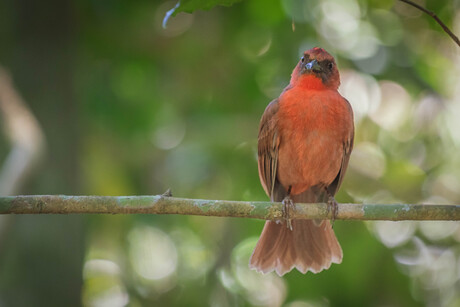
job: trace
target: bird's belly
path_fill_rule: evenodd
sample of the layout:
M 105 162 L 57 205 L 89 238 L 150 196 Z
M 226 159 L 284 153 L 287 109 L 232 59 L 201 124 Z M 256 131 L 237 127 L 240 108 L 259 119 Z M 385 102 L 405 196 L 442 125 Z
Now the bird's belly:
M 353 129 L 353 121 L 348 104 L 337 92 L 325 91 L 308 92 L 295 89 L 291 89 L 280 98 L 279 123 L 280 143 L 277 170 L 277 176 L 280 183 L 286 188 L 292 187 L 290 193 L 295 194 L 301 193 L 313 186 L 320 184 L 326 186 L 332 183 L 340 171 L 344 153 L 344 145 L 350 137 L 350 133 Z
M 285 188 L 291 187 L 291 193 L 295 195 L 304 191 L 315 185 L 322 184 L 326 186 L 333 182 L 340 170 L 343 152 L 343 144 L 337 139 L 336 135 L 329 133 L 325 130 L 311 130 L 309 131 L 296 129 L 291 131 L 287 130 L 282 134 L 282 140 L 290 140 L 287 142 L 281 142 L 279 150 L 279 155 L 277 171 L 278 179 Z

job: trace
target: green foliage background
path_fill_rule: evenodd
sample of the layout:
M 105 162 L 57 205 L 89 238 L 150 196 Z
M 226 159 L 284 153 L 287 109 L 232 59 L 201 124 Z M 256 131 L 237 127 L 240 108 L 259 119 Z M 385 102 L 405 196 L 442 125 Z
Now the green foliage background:
M 460 203 L 459 49 L 431 18 L 398 1 L 344 1 L 244 0 L 233 5 L 171 17 L 165 30 L 161 25 L 166 12 L 177 4 L 173 1 L 4 1 L 0 2 L 0 63 L 10 71 L 17 87 L 42 126 L 48 143 L 45 159 L 20 191 L 25 194 L 129 195 L 160 194 L 170 187 L 176 197 L 215 199 L 267 200 L 258 180 L 256 156 L 258 123 L 265 106 L 288 84 L 290 73 L 303 50 L 316 46 L 322 46 L 336 57 L 342 76 L 342 93 L 354 105 L 356 126 L 355 148 L 347 175 L 337 198 L 339 202 L 412 202 Z M 263 276 L 248 270 L 247 262 L 264 222 L 240 219 L 173 216 L 14 216 L 0 220 L 0 305 L 9 306 L 251 306 L 460 306 L 460 249 L 460 228 L 458 223 L 386 223 L 336 222 L 334 228 L 344 251 L 343 263 L 317 275 L 292 272 L 282 278 L 272 274 Z M 425 3 L 456 32 L 460 34 L 460 2 L 429 1 Z M 0 158 L 7 156 L 8 144 L 0 138 Z M 194 10 L 194 1 L 184 1 L 181 10 Z

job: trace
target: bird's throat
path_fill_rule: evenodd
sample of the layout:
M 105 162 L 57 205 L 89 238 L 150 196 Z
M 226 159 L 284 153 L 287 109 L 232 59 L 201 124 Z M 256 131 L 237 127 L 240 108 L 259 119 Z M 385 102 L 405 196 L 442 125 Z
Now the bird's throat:
M 306 89 L 315 90 L 323 90 L 328 89 L 326 85 L 323 83 L 322 79 L 312 74 L 305 74 L 300 76 L 295 85 L 296 86 Z

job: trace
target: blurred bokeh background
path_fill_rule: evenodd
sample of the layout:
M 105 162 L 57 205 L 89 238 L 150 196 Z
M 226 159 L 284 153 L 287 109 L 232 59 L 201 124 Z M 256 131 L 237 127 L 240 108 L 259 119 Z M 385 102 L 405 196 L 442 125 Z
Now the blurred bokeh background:
M 256 156 L 258 123 L 266 105 L 287 85 L 292 70 L 304 50 L 320 45 L 336 57 L 342 77 L 341 93 L 351 102 L 355 113 L 356 136 L 350 166 L 337 200 L 341 202 L 390 203 L 394 202 L 460 204 L 460 50 L 432 19 L 400 1 L 350 0 L 245 0 L 233 6 L 179 14 L 169 20 L 166 30 L 161 25 L 166 12 L 175 6 L 177 1 L 60 1 L 0 0 L 0 91 L 0 190 L 2 195 L 23 194 L 120 195 L 160 194 L 170 187 L 175 197 L 245 200 L 267 200 L 258 180 Z M 262 275 L 248 270 L 248 260 L 264 222 L 245 219 L 134 215 L 80 216 L 3 216 L 0 220 L 0 306 L 287 306 L 291 307 L 328 306 L 460 306 L 460 223 L 451 222 L 335 222 L 334 228 L 344 251 L 343 263 L 317 275 L 292 272 L 281 278 L 274 274 Z M 460 1 L 417 1 L 435 12 L 455 33 L 460 34 Z

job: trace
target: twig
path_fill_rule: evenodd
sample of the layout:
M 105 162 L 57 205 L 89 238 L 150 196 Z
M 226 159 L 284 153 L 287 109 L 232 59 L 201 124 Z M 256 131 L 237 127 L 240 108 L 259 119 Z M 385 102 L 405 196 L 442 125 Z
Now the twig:
M 151 196 L 78 196 L 48 195 L 32 195 L 30 196 L 12 196 L 0 197 L 0 214 L 149 214 L 172 214 L 229 217 L 238 217 L 271 220 L 276 220 L 282 218 L 282 204 L 269 202 L 207 200 L 166 197 L 161 195 Z M 338 211 L 336 219 L 342 220 L 460 220 L 460 205 L 397 204 L 338 204 Z M 291 217 L 295 219 L 331 219 L 331 213 L 326 203 L 315 203 L 311 204 L 295 204 L 295 209 Z
M 435 13 L 409 0 L 401 0 L 399 1 L 404 2 L 422 11 L 432 17 L 443 29 L 454 41 L 460 48 L 460 41 L 458 37 L 439 19 Z

